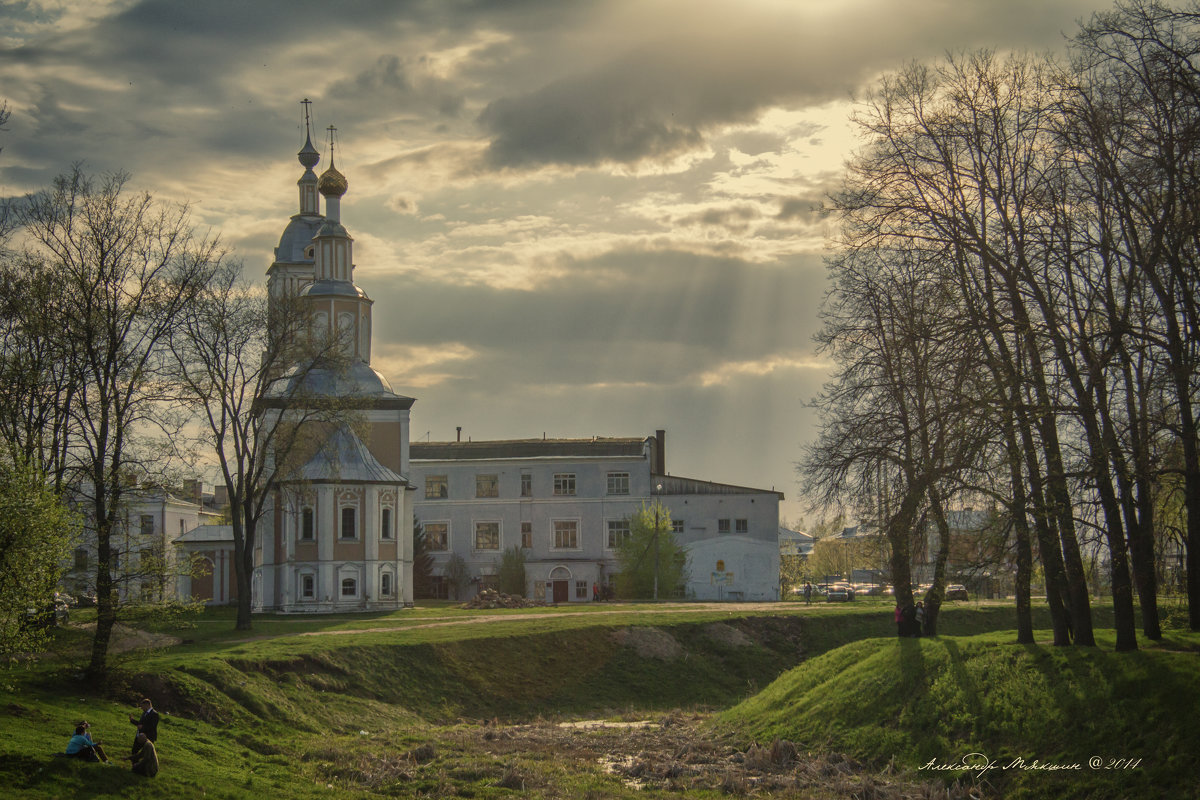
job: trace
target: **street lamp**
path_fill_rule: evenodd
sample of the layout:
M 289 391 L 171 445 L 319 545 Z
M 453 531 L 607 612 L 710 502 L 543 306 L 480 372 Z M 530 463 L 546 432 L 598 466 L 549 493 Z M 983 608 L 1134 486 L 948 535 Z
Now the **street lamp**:
M 659 548 L 658 544 L 659 536 L 659 525 L 660 503 L 656 498 L 654 508 L 655 513 L 654 532 L 654 567 L 653 598 L 656 602 L 658 599 L 659 556 Z M 661 494 L 662 490 L 662 484 L 657 484 L 655 488 L 657 493 Z

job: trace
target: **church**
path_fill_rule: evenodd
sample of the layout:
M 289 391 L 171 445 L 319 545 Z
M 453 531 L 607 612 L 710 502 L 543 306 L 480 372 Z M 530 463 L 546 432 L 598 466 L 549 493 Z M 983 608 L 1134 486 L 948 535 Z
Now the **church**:
M 516 546 L 526 553 L 527 596 L 554 603 L 590 601 L 617 571 L 616 543 L 629 533 L 629 516 L 643 504 L 658 502 L 670 510 L 675 536 L 689 553 L 688 582 L 663 594 L 700 600 L 775 600 L 779 598 L 778 517 L 782 493 L 673 476 L 666 471 L 664 429 L 648 437 L 422 443 L 409 447 L 410 413 L 415 399 L 395 393 L 385 377 L 371 367 L 372 301 L 354 282 L 353 240 L 342 222 L 340 205 L 349 183 L 334 165 L 332 127 L 329 166 L 318 176 L 314 171 L 321 158 L 308 135 L 300 152 L 299 207 L 284 229 L 267 274 L 271 301 L 300 303 L 312 339 L 337 343 L 337 366 L 295 370 L 287 388 L 260 405 L 263 412 L 300 420 L 313 411 L 336 406 L 347 422 L 315 426 L 321 440 L 301 462 L 280 470 L 268 536 L 261 537 L 252 584 L 254 610 L 293 613 L 368 611 L 400 608 L 413 604 L 413 519 L 419 519 L 434 566 L 434 585 L 440 597 L 461 597 L 493 583 L 502 552 Z M 451 586 L 450 561 L 466 565 L 465 586 Z
M 252 585 L 255 609 L 305 613 L 392 609 L 412 604 L 413 491 L 409 478 L 409 413 L 415 399 L 394 393 L 385 377 L 371 367 L 372 301 L 354 282 L 353 240 L 341 221 L 340 202 L 349 181 L 334 166 L 332 127 L 330 163 L 319 178 L 313 170 L 321 160 L 308 135 L 298 158 L 304 171 L 298 182 L 299 209 L 286 226 L 268 271 L 267 292 L 271 302 L 296 301 L 302 306 L 312 340 L 333 343 L 339 350 L 336 366 L 313 365 L 295 372 L 289 385 L 260 405 L 261 412 L 299 420 L 313 419 L 324 440 L 303 451 L 310 454 L 305 462 L 280 472 L 269 526 L 272 536 L 262 538 Z M 333 406 L 345 422 L 329 425 L 320 412 Z

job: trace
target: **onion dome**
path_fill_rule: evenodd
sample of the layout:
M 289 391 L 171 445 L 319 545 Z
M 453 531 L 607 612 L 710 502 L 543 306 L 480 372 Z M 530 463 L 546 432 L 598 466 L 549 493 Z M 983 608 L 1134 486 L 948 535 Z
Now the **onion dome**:
M 339 198 L 347 192 L 348 188 L 348 180 L 334 167 L 332 156 L 329 168 L 324 171 L 319 178 L 318 189 L 323 196 L 327 197 L 335 197 Z
M 310 170 L 320 161 L 320 154 L 311 143 L 311 138 L 306 135 L 306 141 L 304 147 L 298 154 L 298 159 L 302 166 Z

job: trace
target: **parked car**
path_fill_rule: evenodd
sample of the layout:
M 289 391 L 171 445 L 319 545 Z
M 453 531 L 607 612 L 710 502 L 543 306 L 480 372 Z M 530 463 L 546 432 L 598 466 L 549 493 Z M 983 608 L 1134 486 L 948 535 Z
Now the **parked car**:
M 826 594 L 826 602 L 844 602 L 854 600 L 854 590 L 849 584 L 832 584 L 829 588 Z
M 947 587 L 945 595 L 945 600 L 969 600 L 969 595 L 967 590 L 964 585 L 957 584 L 952 584 Z
M 878 596 L 882 594 L 882 588 L 879 584 L 860 583 L 851 585 L 855 596 Z

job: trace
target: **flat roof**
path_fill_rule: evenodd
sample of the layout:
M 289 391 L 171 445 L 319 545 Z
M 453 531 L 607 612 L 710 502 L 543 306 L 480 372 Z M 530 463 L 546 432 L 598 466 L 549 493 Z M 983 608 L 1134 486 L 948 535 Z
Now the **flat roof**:
M 410 461 L 464 461 L 494 459 L 523 459 L 577 457 L 591 458 L 600 457 L 643 457 L 646 443 L 654 437 L 594 437 L 587 439 L 530 439 L 452 442 L 410 442 Z

